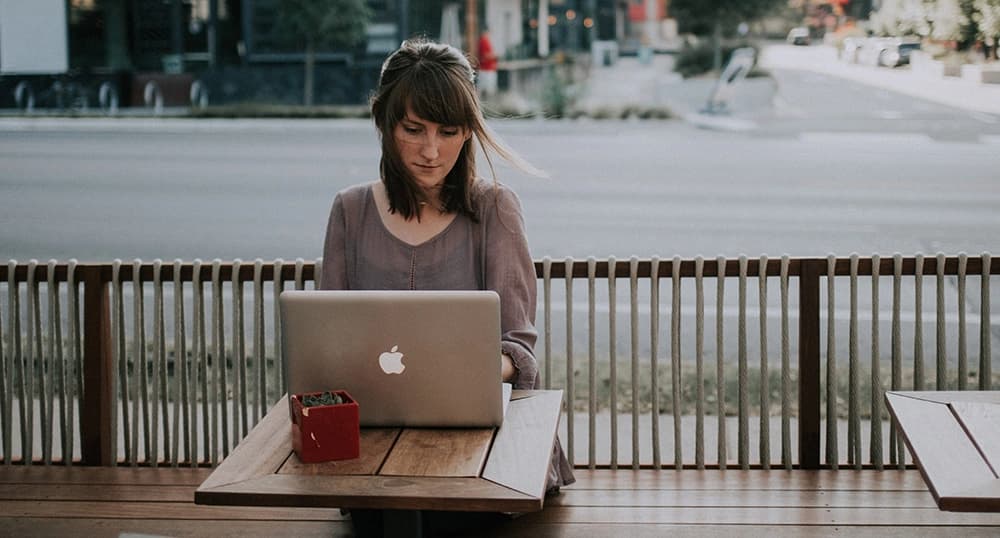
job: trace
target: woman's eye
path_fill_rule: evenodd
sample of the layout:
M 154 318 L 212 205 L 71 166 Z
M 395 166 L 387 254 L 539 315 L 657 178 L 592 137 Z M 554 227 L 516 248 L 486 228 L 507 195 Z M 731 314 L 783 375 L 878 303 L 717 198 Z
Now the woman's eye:
M 404 131 L 409 134 L 417 134 L 419 131 L 419 129 L 414 127 L 408 127 L 404 126 Z
M 455 136 L 459 134 L 459 130 L 457 129 L 447 129 L 442 131 L 443 136 Z

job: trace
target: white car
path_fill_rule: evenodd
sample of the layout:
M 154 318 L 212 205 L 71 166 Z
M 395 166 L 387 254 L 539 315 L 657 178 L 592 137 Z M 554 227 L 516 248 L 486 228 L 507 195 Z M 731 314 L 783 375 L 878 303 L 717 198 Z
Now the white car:
M 797 27 L 790 30 L 786 38 L 786 42 L 793 45 L 800 45 L 804 46 L 809 45 L 811 41 L 809 29 L 806 27 Z

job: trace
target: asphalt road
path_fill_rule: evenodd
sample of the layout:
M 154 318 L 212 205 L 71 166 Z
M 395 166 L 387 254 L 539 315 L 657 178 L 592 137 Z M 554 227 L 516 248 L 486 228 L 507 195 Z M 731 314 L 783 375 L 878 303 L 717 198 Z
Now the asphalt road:
M 498 122 L 496 126 L 514 148 L 553 177 L 541 180 L 498 165 L 499 178 L 515 187 L 523 201 L 534 256 L 728 256 L 849 254 L 1000 251 L 1000 191 L 995 177 L 1000 128 L 966 141 L 936 140 L 930 132 L 941 120 L 914 120 L 925 129 L 905 132 L 873 132 L 874 119 L 857 120 L 866 128 L 843 131 L 844 118 L 779 121 L 752 134 L 704 131 L 679 122 L 602 121 Z M 185 120 L 170 120 L 155 128 L 14 130 L 0 123 L 0 257 L 7 259 L 216 258 L 318 257 L 332 194 L 345 186 L 377 177 L 377 139 L 366 121 L 198 124 L 191 130 Z

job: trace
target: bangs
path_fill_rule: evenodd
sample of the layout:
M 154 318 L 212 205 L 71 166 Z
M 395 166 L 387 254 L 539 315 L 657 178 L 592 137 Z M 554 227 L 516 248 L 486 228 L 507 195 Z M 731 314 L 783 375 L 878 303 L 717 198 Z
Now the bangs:
M 463 83 L 462 77 L 442 72 L 430 75 L 429 71 L 447 71 L 441 66 L 421 61 L 410 72 L 398 81 L 397 91 L 393 92 L 392 101 L 387 108 L 390 116 L 390 124 L 394 125 L 405 116 L 407 107 L 421 119 L 448 126 L 459 126 L 471 129 L 476 123 L 476 116 L 478 108 L 477 98 L 471 83 Z

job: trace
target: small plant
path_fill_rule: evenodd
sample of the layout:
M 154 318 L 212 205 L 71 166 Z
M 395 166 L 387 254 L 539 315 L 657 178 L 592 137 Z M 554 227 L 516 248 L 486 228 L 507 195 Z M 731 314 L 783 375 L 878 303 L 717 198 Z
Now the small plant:
M 317 394 L 307 394 L 302 399 L 302 403 L 304 407 L 311 407 L 327 405 L 334 405 L 343 404 L 344 400 L 340 394 L 335 394 L 328 391 Z

